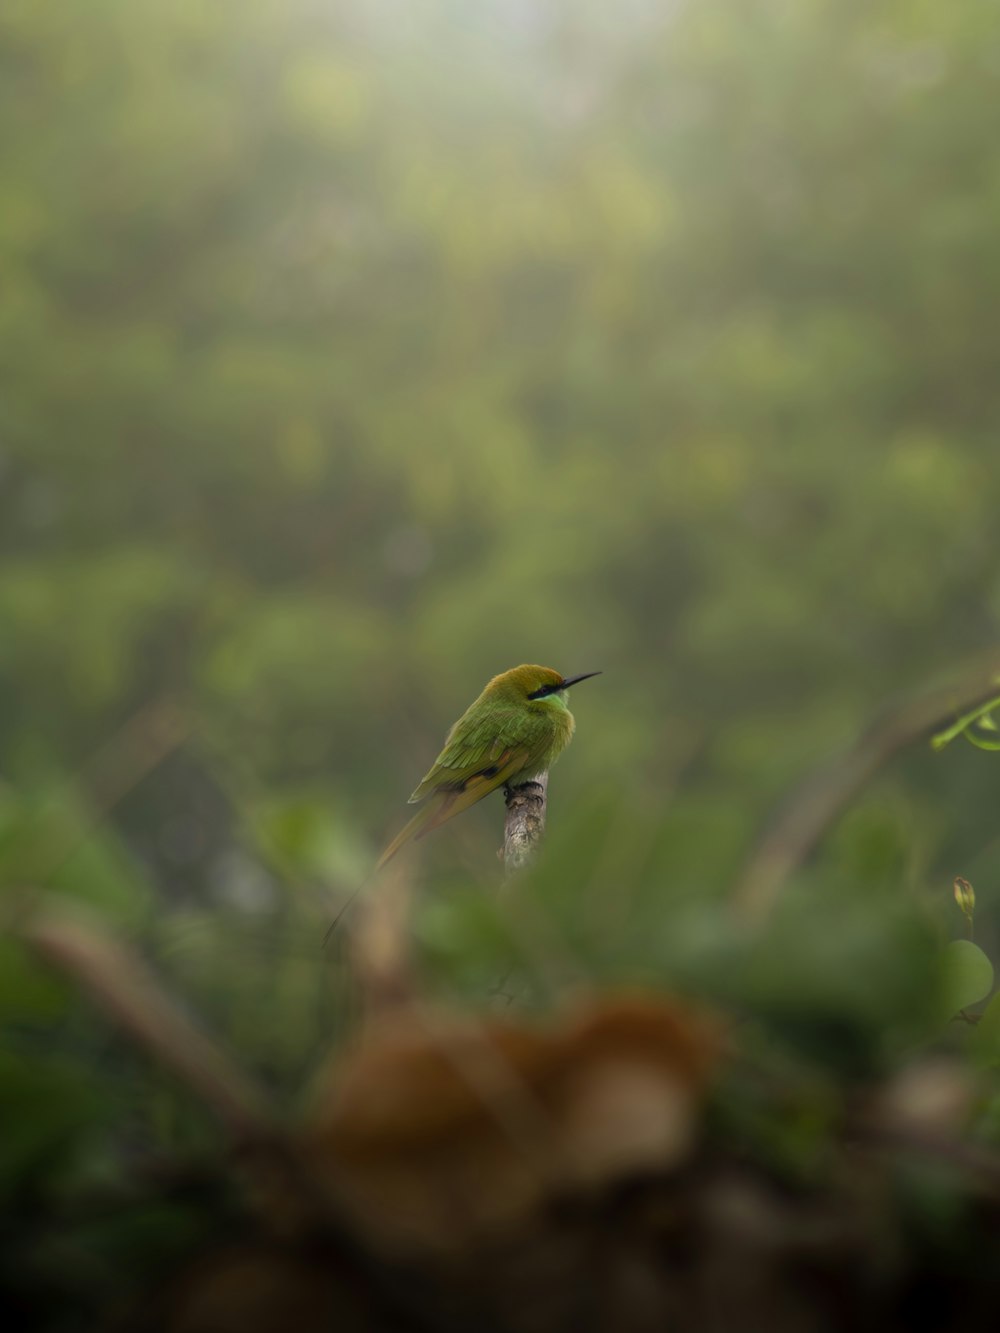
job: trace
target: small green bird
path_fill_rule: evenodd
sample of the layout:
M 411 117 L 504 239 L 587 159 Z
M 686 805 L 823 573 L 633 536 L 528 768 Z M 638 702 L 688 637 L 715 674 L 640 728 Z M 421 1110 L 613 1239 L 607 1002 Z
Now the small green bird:
M 407 841 L 424 836 L 501 786 L 521 784 L 548 770 L 571 739 L 576 725 L 568 708 L 567 691 L 571 686 L 600 672 L 565 678 L 552 669 L 534 665 L 521 665 L 494 677 L 448 732 L 442 752 L 409 799 L 411 803 L 427 800 L 427 805 L 410 820 L 382 853 L 375 870 L 381 869 Z

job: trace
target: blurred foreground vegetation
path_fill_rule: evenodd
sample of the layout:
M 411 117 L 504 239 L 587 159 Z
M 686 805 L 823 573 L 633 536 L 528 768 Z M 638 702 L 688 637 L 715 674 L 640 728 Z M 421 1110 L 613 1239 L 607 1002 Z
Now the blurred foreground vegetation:
M 1000 958 L 995 756 L 966 745 L 907 745 L 860 790 L 763 920 L 750 927 L 725 902 L 771 809 L 889 699 L 956 673 L 1000 631 L 997 435 L 1000 152 L 993 116 L 1000 51 L 995 5 L 757 0 L 599 4 L 364 0 L 96 0 L 81 8 L 9 1 L 0 9 L 0 364 L 0 866 L 11 925 L 43 894 L 88 910 L 143 951 L 169 987 L 293 1113 L 325 1052 L 353 1026 L 349 918 L 323 954 L 326 924 L 363 880 L 447 727 L 492 674 L 524 660 L 603 675 L 575 694 L 578 738 L 552 778 L 546 859 L 511 899 L 497 906 L 499 800 L 472 812 L 425 844 L 411 926 L 421 991 L 478 1006 L 500 970 L 526 969 L 540 1008 L 585 985 L 644 984 L 712 1001 L 740 1019 L 747 1056 L 821 1091 L 797 1119 L 730 1110 L 736 1140 L 801 1188 L 816 1186 L 838 1107 L 932 1048 L 978 1074 L 964 1123 L 984 1150 L 1000 1145 L 992 1027 L 947 1021 L 992 988 L 955 979 L 944 945 L 968 930 L 951 890 L 956 875 L 975 885 L 975 942 Z M 219 1154 L 218 1132 L 192 1097 L 9 932 L 0 940 L 5 1264 L 27 1325 L 66 1330 L 110 1317 L 193 1249 L 229 1205 L 159 1193 L 156 1167 Z M 916 1187 L 927 1236 L 949 1234 L 961 1259 L 965 1182 Z

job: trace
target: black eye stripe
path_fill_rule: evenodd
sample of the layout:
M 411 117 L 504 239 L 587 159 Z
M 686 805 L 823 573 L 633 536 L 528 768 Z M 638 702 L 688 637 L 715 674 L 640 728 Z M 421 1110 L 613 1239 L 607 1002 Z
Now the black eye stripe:
M 527 696 L 531 700 L 539 699 L 560 691 L 562 687 L 561 682 L 553 684 L 547 684 L 542 686 L 538 689 Z

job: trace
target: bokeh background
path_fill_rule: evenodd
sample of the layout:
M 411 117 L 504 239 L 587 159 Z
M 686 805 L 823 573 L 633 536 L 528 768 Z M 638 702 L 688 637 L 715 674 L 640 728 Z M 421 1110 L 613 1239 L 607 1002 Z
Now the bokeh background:
M 523 661 L 604 674 L 573 693 L 579 732 L 550 785 L 551 907 L 574 965 L 601 977 L 699 973 L 677 961 L 691 905 L 721 898 L 772 806 L 811 768 L 849 742 L 883 700 L 938 678 L 999 635 L 1000 152 L 995 113 L 1000 44 L 994 4 L 831 0 L 641 0 L 563 5 L 551 0 L 96 0 L 85 6 L 7 0 L 0 13 L 0 362 L 0 870 L 8 884 L 68 894 L 141 942 L 173 985 L 264 1077 L 296 1087 L 334 1026 L 320 945 L 328 920 L 366 875 L 448 726 L 492 674 Z M 812 873 L 871 900 L 906 898 L 947 935 L 953 875 L 975 882 L 986 940 L 997 855 L 995 758 L 965 745 L 901 755 L 832 832 Z M 31 1113 L 4 1170 L 18 1177 L 64 1142 L 77 1171 L 109 1170 L 104 1098 L 130 1106 L 137 1137 L 192 1134 L 163 1080 L 138 1092 L 138 1064 L 77 997 L 6 939 L 0 989 L 12 1036 L 6 1083 Z M 422 844 L 418 943 L 443 989 L 474 985 L 502 815 L 496 799 Z M 834 961 L 842 979 L 856 939 Z

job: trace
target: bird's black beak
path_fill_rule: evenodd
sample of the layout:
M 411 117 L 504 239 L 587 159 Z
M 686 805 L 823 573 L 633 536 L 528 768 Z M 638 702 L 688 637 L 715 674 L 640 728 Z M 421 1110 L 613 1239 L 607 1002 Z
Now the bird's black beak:
M 582 681 L 603 673 L 599 671 L 586 673 L 572 677 L 563 679 L 559 688 L 566 689 Z

